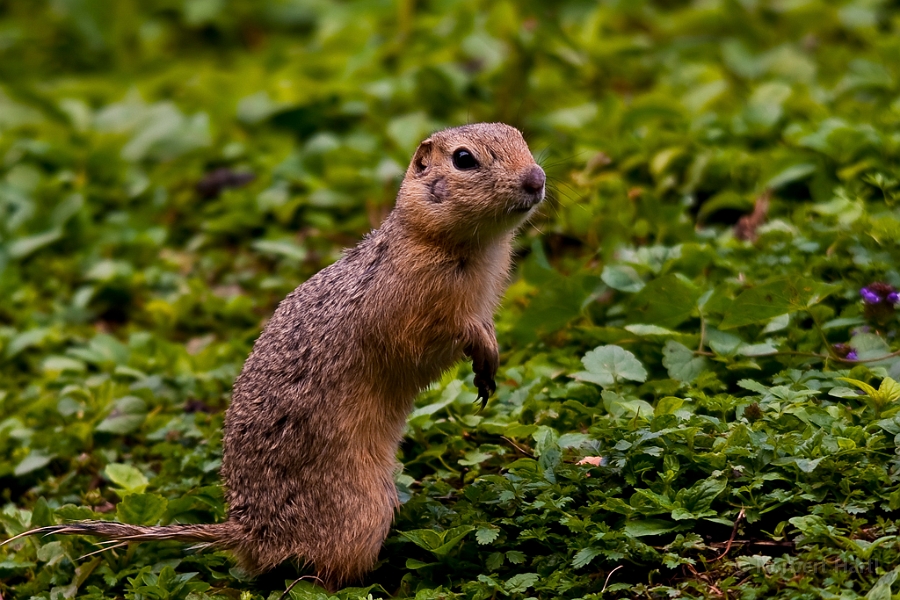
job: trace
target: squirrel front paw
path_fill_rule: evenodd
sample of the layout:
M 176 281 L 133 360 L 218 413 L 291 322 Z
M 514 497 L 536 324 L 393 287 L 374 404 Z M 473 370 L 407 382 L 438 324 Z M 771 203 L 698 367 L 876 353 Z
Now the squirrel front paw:
M 494 331 L 493 324 L 487 325 L 477 328 L 478 334 L 475 335 L 466 349 L 466 354 L 471 357 L 474 374 L 474 382 L 478 391 L 477 400 L 481 400 L 482 408 L 486 407 L 488 399 L 496 390 L 495 376 L 499 365 L 499 352 Z

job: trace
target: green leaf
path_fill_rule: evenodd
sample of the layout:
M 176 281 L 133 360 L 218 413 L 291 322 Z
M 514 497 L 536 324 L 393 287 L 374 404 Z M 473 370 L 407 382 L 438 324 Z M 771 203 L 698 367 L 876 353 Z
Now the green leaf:
M 660 535 L 674 531 L 677 527 L 677 525 L 669 521 L 657 519 L 644 519 L 646 520 L 628 521 L 625 524 L 625 532 L 632 537 L 640 537 L 656 535 Z
M 900 567 L 896 567 L 881 576 L 866 595 L 866 600 L 891 600 L 892 596 L 892 586 L 896 581 L 900 572 Z
M 753 391 L 761 395 L 765 395 L 769 393 L 769 388 L 758 382 L 753 380 L 747 379 L 742 379 L 737 382 L 737 385 L 743 388 L 748 390 Z
M 582 358 L 582 362 L 587 370 L 575 373 L 574 378 L 595 383 L 603 387 L 609 387 L 615 385 L 617 381 L 628 380 L 642 382 L 646 381 L 647 371 L 632 353 L 614 345 L 599 346 L 590 351 Z
M 667 328 L 674 328 L 689 318 L 696 307 L 697 302 L 703 292 L 678 275 L 671 274 L 653 280 L 637 293 L 630 303 L 631 309 L 631 320 L 635 322 L 652 324 Z
M 609 390 L 604 390 L 601 395 L 602 396 L 604 409 L 616 418 L 633 418 L 637 416 L 641 416 L 647 418 L 654 414 L 654 409 L 647 401 L 639 399 L 630 399 Z
M 18 239 L 8 245 L 7 251 L 12 258 L 17 259 L 22 259 L 51 244 L 59 240 L 62 236 L 61 230 L 57 229 L 53 229 L 46 232 Z
M 680 500 L 686 509 L 695 514 L 699 514 L 709 510 L 714 500 L 726 490 L 727 486 L 727 482 L 723 479 L 705 479 L 696 483 L 686 490 L 679 491 L 675 500 Z
M 141 493 L 145 491 L 149 483 L 146 477 L 137 469 L 130 465 L 118 463 L 111 463 L 105 468 L 104 473 L 109 480 L 118 485 L 123 494 L 128 494 Z
M 442 532 L 442 539 L 443 543 L 438 547 L 430 550 L 437 556 L 445 556 L 459 544 L 465 536 L 476 529 L 475 526 L 465 525 L 463 526 L 455 527 Z
M 476 532 L 476 540 L 479 545 L 486 545 L 491 543 L 497 539 L 500 532 L 499 528 L 493 527 L 479 527 Z
M 22 476 L 47 466 L 56 456 L 51 454 L 46 454 L 41 451 L 33 450 L 24 458 L 18 463 L 14 470 L 14 475 L 18 477 Z
M 672 396 L 668 396 L 660 399 L 657 403 L 653 413 L 657 416 L 669 414 L 673 414 L 681 408 L 685 401 L 684 399 Z
M 31 517 L 30 526 L 33 528 L 46 526 L 55 524 L 54 515 L 53 511 L 50 507 L 45 498 L 42 495 L 35 504 Z
M 516 575 L 515 575 L 505 582 L 504 587 L 509 593 L 524 593 L 541 579 L 537 573 L 521 573 Z
M 587 547 L 578 551 L 572 561 L 572 566 L 577 569 L 587 565 L 597 556 L 601 555 L 602 551 L 592 547 Z
M 487 570 L 493 572 L 498 570 L 502 567 L 504 560 L 504 555 L 499 552 L 494 552 L 488 555 L 485 561 L 485 565 L 487 568 Z
M 65 549 L 62 543 L 63 542 L 56 541 L 43 544 L 38 550 L 36 554 L 37 558 L 40 562 L 47 563 L 43 566 L 47 568 L 61 561 L 62 559 L 67 557 Z
M 458 461 L 459 464 L 463 466 L 472 466 L 477 465 L 493 457 L 493 454 L 477 451 L 473 451 L 465 453 L 465 458 Z
M 639 292 L 645 285 L 643 280 L 634 268 L 626 265 L 606 265 L 603 270 L 601 276 L 602 281 L 611 288 L 628 293 L 632 293 Z
M 691 350 L 682 344 L 668 339 L 663 349 L 663 364 L 666 368 L 670 377 L 684 383 L 692 383 L 707 367 L 707 362 L 705 358 L 701 356 L 695 356 Z
M 671 510 L 671 518 L 676 521 L 694 519 L 698 518 L 693 513 L 683 508 L 679 507 Z
M 74 504 L 67 504 L 62 506 L 55 511 L 56 516 L 63 521 L 72 521 L 93 519 L 96 516 L 92 510 L 86 507 L 73 505 Z
M 837 287 L 800 277 L 787 279 L 778 279 L 746 290 L 737 297 L 725 314 L 719 329 L 730 329 L 766 321 L 793 311 L 802 310 L 820 301 Z
M 771 189 L 776 190 L 786 185 L 806 178 L 815 172 L 817 167 L 814 163 L 800 163 L 788 167 L 773 176 L 766 182 L 764 187 Z
M 863 391 L 867 395 L 872 398 L 879 398 L 879 393 L 877 389 L 865 382 L 859 380 L 842 377 L 837 379 L 843 381 L 850 383 Z
M 115 402 L 113 410 L 106 418 L 97 425 L 94 431 L 122 435 L 131 433 L 139 429 L 146 419 L 147 405 L 142 399 L 132 396 L 125 396 Z
M 440 563 L 428 563 L 417 560 L 411 558 L 407 558 L 405 565 L 407 569 L 415 570 L 433 566 Z
M 421 530 L 399 531 L 400 535 L 424 549 L 431 550 L 440 546 L 443 539 L 439 533 L 430 529 L 419 529 Z
M 830 534 L 830 530 L 821 517 L 813 515 L 793 517 L 787 520 L 793 525 L 805 536 L 813 538 L 820 536 L 826 536 Z
M 640 336 L 668 336 L 677 335 L 677 332 L 656 325 L 642 324 L 633 324 L 631 325 L 626 325 L 623 329 Z
M 429 551 L 438 556 L 445 556 L 458 545 L 467 534 L 476 529 L 474 526 L 466 525 L 445 530 L 439 533 L 435 531 L 424 529 L 400 532 L 401 535 L 413 542 L 420 547 Z
M 763 356 L 773 354 L 778 351 L 776 347 L 768 343 L 761 343 L 759 344 L 747 344 L 742 346 L 739 350 L 740 354 L 746 356 Z
M 884 403 L 893 403 L 900 399 L 900 383 L 899 383 L 890 377 L 886 377 L 882 381 L 879 387 L 878 393 Z
M 11 339 L 6 347 L 5 352 L 6 358 L 12 358 L 16 356 L 26 349 L 39 346 L 50 336 L 51 332 L 48 328 L 32 328 L 17 334 Z
M 743 340 L 739 336 L 729 333 L 720 331 L 714 328 L 708 328 L 706 337 L 710 348 L 716 355 L 727 357 L 732 357 L 736 355 L 744 344 Z
M 797 458 L 795 462 L 797 466 L 801 471 L 805 473 L 812 473 L 823 459 L 824 461 L 824 457 L 822 457 L 815 459 Z
M 297 263 L 305 261 L 307 257 L 307 250 L 292 240 L 258 240 L 253 243 L 252 247 L 259 252 L 283 257 Z
M 156 525 L 166 512 L 167 500 L 159 495 L 148 493 L 133 493 L 127 495 L 116 507 L 117 517 L 121 522 L 138 525 Z

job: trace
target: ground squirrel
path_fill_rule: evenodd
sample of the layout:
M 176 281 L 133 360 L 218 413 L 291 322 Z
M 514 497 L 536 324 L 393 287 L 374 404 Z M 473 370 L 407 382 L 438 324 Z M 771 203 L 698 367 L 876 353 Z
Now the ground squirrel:
M 513 233 L 544 198 L 545 174 L 534 160 L 519 130 L 505 124 L 473 124 L 437 132 L 419 145 L 401 184 L 395 207 L 381 226 L 338 260 L 295 289 L 280 303 L 237 378 L 225 421 L 222 475 L 229 507 L 228 521 L 219 524 L 143 527 L 103 521 L 78 522 L 42 528 L 25 533 L 85 534 L 123 541 L 169 539 L 199 542 L 231 550 L 246 573 L 256 575 L 289 560 L 312 566 L 329 588 L 358 579 L 374 565 L 399 503 L 394 481 L 397 451 L 415 395 L 465 355 L 471 358 L 480 399 L 485 402 L 495 389 L 498 352 L 492 317 L 507 281 Z

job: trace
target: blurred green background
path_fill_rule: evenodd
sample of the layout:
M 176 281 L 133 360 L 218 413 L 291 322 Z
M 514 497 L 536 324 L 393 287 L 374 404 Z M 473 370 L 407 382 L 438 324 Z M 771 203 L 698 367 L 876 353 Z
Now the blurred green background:
M 262 325 L 280 299 L 379 223 L 390 208 L 412 151 L 434 129 L 478 121 L 504 121 L 520 128 L 549 177 L 548 203 L 517 240 L 517 272 L 497 319 L 502 355 L 500 389 L 485 413 L 475 414 L 471 370 L 464 364 L 422 395 L 401 451 L 403 507 L 368 588 L 344 591 L 340 597 L 490 598 L 725 597 L 889 598 L 898 575 L 895 512 L 900 506 L 893 391 L 860 399 L 837 376 L 872 382 L 900 379 L 893 305 L 876 314 L 859 303 L 859 288 L 878 280 L 899 287 L 900 3 L 895 0 L 362 1 L 272 0 L 0 0 L 0 494 L 8 533 L 65 519 L 110 517 L 144 523 L 209 522 L 225 516 L 218 476 L 221 422 L 231 384 Z M 249 598 L 281 593 L 293 570 L 254 583 L 240 578 L 224 553 L 188 554 L 178 545 L 148 544 L 77 560 L 95 547 L 85 539 L 26 540 L 0 550 L 0 591 L 10 598 Z M 772 196 L 767 223 L 740 241 L 731 228 L 765 194 Z M 592 347 L 627 346 L 631 358 L 618 373 L 590 359 Z M 293 589 L 295 599 L 325 597 L 306 582 Z M 601 453 L 609 466 L 591 470 L 576 462 Z M 723 555 L 731 533 L 748 542 Z M 841 362 L 851 349 L 870 363 Z

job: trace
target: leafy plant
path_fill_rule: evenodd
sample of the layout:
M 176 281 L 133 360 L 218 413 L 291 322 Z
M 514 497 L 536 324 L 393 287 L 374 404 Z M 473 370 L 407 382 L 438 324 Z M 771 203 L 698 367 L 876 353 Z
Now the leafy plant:
M 895 1 L 740 1 L 354 3 L 85 0 L 0 3 L 0 480 L 3 496 L 0 524 L 9 535 L 67 520 L 110 518 L 138 524 L 217 522 L 227 513 L 219 480 L 222 418 L 231 385 L 265 319 L 284 295 L 335 258 L 387 214 L 415 144 L 436 128 L 475 121 L 505 121 L 521 128 L 549 178 L 547 208 L 517 239 L 517 266 L 496 323 L 502 352 L 497 395 L 478 412 L 470 367 L 461 364 L 420 396 L 409 422 L 397 482 L 402 504 L 376 570 L 356 587 L 331 594 L 304 578 L 288 593 L 295 598 L 597 598 L 601 597 L 888 598 L 899 593 L 897 512 L 900 508 L 900 350 L 897 346 L 900 218 L 900 34 Z M 304 571 L 291 566 L 252 581 L 237 573 L 227 553 L 159 543 L 100 548 L 87 537 L 19 539 L 0 548 L 0 592 L 6 598 L 278 598 Z

